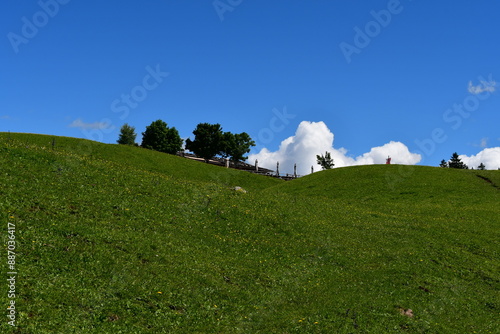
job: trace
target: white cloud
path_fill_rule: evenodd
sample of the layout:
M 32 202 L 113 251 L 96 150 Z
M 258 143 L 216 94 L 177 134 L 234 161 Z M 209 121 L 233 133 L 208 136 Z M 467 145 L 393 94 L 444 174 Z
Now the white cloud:
M 478 142 L 474 142 L 470 144 L 471 146 L 475 147 L 486 148 L 488 145 L 489 139 L 488 137 L 484 137 Z
M 407 147 L 407 146 L 400 142 L 390 141 L 390 142 L 378 147 L 372 148 L 369 152 L 362 155 L 356 158 L 355 165 L 380 164 L 385 163 L 387 157 L 390 156 L 392 159 L 391 163 L 397 164 L 401 164 L 412 165 L 418 163 L 421 159 L 421 154 L 411 153 Z
M 488 138 L 482 138 L 480 143 L 480 147 L 482 148 L 486 148 L 488 140 Z
M 476 95 L 484 92 L 488 92 L 493 93 L 496 89 L 496 83 L 495 81 L 490 79 L 489 81 L 481 80 L 479 85 L 475 86 L 472 83 L 472 81 L 469 81 L 468 89 L 469 93 Z
M 107 129 L 111 127 L 111 124 L 103 122 L 85 123 L 80 118 L 75 120 L 68 126 L 70 127 L 74 127 L 87 130 L 94 129 L 98 129 L 102 130 L 103 129 Z
M 297 174 L 304 175 L 310 173 L 312 165 L 316 172 L 321 169 L 316 160 L 316 155 L 323 154 L 327 151 L 330 152 L 336 167 L 371 164 L 384 164 L 388 156 L 391 156 L 393 164 L 416 164 L 421 160 L 421 156 L 410 152 L 406 146 L 400 142 L 396 142 L 392 141 L 382 146 L 372 148 L 369 152 L 355 158 L 348 156 L 346 148 L 341 148 L 337 149 L 333 147 L 334 139 L 334 135 L 328 128 L 324 122 L 314 122 L 302 121 L 299 125 L 294 136 L 292 136 L 282 141 L 277 151 L 272 152 L 265 148 L 258 153 L 249 155 L 249 161 L 254 162 L 257 158 L 259 165 L 271 169 L 275 169 L 277 160 L 280 162 L 280 173 L 292 173 L 294 163 L 297 163 Z
M 478 154 L 470 156 L 462 155 L 459 156 L 462 161 L 470 168 L 476 169 L 482 162 L 486 167 L 486 169 L 496 169 L 500 168 L 500 147 L 495 147 L 493 148 L 487 148 L 479 152 Z

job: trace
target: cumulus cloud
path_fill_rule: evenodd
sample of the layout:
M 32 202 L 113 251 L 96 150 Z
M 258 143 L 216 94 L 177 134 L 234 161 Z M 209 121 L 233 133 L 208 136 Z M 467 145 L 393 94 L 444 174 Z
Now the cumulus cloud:
M 468 89 L 469 93 L 476 95 L 484 92 L 488 92 L 493 93 L 496 89 L 496 81 L 495 81 L 491 79 L 487 81 L 485 80 L 481 80 L 479 85 L 475 86 L 473 85 L 472 81 L 469 81 Z
M 400 142 L 390 141 L 390 142 L 378 147 L 372 148 L 369 152 L 362 155 L 356 158 L 354 165 L 380 164 L 384 163 L 388 155 L 392 158 L 392 163 L 397 164 L 401 164 L 412 165 L 420 162 L 421 158 L 421 154 L 411 153 L 407 146 Z
M 500 168 L 500 147 L 495 147 L 493 148 L 487 148 L 479 152 L 478 154 L 470 156 L 462 155 L 459 156 L 462 161 L 470 168 L 476 169 L 482 162 L 486 167 L 486 169 L 496 169 Z
M 297 163 L 297 173 L 303 175 L 310 173 L 312 165 L 316 171 L 320 170 L 320 166 L 316 163 L 316 154 L 325 154 L 326 151 L 330 152 L 336 167 L 371 164 L 383 164 L 390 155 L 392 159 L 392 163 L 397 164 L 416 164 L 422 159 L 419 154 L 411 153 L 403 143 L 392 141 L 382 146 L 372 148 L 369 152 L 355 158 L 348 156 L 346 148 L 333 148 L 334 135 L 329 129 L 324 122 L 313 122 L 303 121 L 299 125 L 294 136 L 292 136 L 282 141 L 277 151 L 272 152 L 265 148 L 258 153 L 249 155 L 249 161 L 254 162 L 257 158 L 259 165 L 267 168 L 274 169 L 278 160 L 280 163 L 280 172 L 289 173 L 293 172 L 294 163 Z
M 106 129 L 107 129 L 112 125 L 104 122 L 84 123 L 80 118 L 75 120 L 70 124 L 69 123 L 69 127 L 74 127 L 86 130 L 95 129 L 101 130 Z

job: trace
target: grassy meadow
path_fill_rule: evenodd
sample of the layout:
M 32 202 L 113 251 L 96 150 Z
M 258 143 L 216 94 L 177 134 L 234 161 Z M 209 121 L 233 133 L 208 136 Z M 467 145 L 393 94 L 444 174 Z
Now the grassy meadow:
M 0 133 L 0 213 L 2 218 L 3 272 L 7 277 L 7 222 L 15 224 L 16 248 L 16 327 L 9 326 L 6 308 L 9 302 L 7 282 L 3 285 L 0 296 L 5 312 L 0 328 L 1 333 L 439 333 L 498 333 L 500 306 L 500 171 L 458 170 L 419 166 L 377 165 L 340 168 L 316 173 L 288 182 L 235 170 L 230 170 L 139 148 L 97 143 L 79 139 L 28 134 Z M 248 193 L 233 191 L 234 186 L 242 186 Z

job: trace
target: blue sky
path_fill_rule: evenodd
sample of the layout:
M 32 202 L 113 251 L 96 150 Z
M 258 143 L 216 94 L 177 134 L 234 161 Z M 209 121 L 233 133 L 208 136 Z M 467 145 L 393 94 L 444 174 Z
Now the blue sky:
M 220 123 L 225 131 L 249 133 L 257 143 L 251 157 L 269 165 L 276 159 L 287 161 L 286 170 L 295 160 L 303 171 L 309 169 L 314 156 L 325 150 L 336 150 L 337 166 L 365 163 L 379 163 L 382 156 L 391 155 L 396 163 L 436 165 L 456 151 L 472 165 L 481 157 L 489 168 L 500 168 L 500 97 L 495 83 L 500 71 L 498 38 L 500 3 L 494 0 L 429 2 L 421 0 L 359 1 L 263 1 L 259 0 L 161 1 L 112 1 L 42 0 L 38 1 L 11 1 L 0 14 L 0 31 L 3 35 L 0 45 L 0 131 L 27 132 L 86 138 L 112 143 L 116 142 L 120 126 L 125 123 L 135 126 L 139 135 L 151 121 L 160 119 L 177 128 L 183 138 L 187 138 L 199 122 Z

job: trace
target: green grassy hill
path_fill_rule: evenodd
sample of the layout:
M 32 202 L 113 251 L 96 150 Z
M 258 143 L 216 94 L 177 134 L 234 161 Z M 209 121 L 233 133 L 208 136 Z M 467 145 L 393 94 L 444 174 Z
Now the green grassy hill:
M 17 329 L 9 327 L 6 316 L 0 326 L 1 332 L 24 333 L 457 333 L 495 333 L 499 325 L 500 299 L 499 229 L 500 225 L 500 179 L 498 171 L 466 171 L 414 166 L 365 166 L 334 169 L 288 182 L 200 163 L 138 148 L 103 144 L 71 138 L 3 133 L 0 137 L 0 211 L 4 220 L 3 244 L 8 245 L 7 221 L 15 224 L 17 281 L 16 286 Z M 0 299 L 3 305 L 9 305 L 5 284 Z M 249 190 L 246 194 L 231 190 L 236 185 Z M 9 271 L 4 250 L 4 274 Z M 400 314 L 410 308 L 414 317 Z
M 231 185 L 238 185 L 246 189 L 258 190 L 281 183 L 279 179 L 267 178 L 259 178 L 257 183 L 255 176 L 250 173 L 244 173 L 231 169 L 223 171 L 217 166 L 195 163 L 186 159 L 136 147 L 108 144 L 74 138 L 43 135 L 0 133 L 0 140 L 5 143 L 11 143 L 17 145 L 25 144 L 25 148 L 43 148 L 61 154 L 75 155 L 87 160 L 105 160 L 118 165 L 126 166 L 151 172 L 156 172 L 166 176 L 197 182 L 207 182 L 230 186 Z

